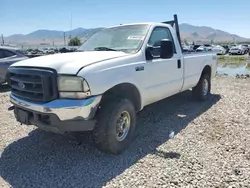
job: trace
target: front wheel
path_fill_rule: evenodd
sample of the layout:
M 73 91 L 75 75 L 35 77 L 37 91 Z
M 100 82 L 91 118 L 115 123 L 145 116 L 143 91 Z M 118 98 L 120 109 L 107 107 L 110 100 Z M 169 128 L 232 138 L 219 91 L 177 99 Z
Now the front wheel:
M 128 99 L 123 98 L 117 99 L 113 101 L 108 101 L 102 105 L 98 112 L 97 117 L 97 123 L 93 133 L 95 143 L 98 149 L 104 152 L 115 154 L 119 154 L 123 152 L 127 148 L 128 148 L 132 141 L 134 136 L 136 121 L 136 115 L 134 107 L 132 103 Z
M 192 90 L 192 91 L 194 98 L 200 101 L 204 101 L 207 100 L 210 94 L 211 90 L 211 79 L 209 75 L 207 74 L 203 74 L 200 79 L 198 83 Z

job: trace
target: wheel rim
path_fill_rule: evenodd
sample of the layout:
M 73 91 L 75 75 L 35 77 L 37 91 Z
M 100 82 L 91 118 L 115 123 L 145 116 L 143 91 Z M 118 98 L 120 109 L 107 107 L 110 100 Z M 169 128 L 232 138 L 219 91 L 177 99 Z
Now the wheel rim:
M 203 94 L 205 97 L 208 93 L 209 88 L 209 84 L 207 79 L 204 79 L 203 84 Z
M 117 121 L 116 131 L 116 135 L 117 141 L 121 142 L 122 141 L 127 137 L 128 133 L 130 128 L 131 120 L 129 113 L 127 111 L 123 111 L 120 115 Z

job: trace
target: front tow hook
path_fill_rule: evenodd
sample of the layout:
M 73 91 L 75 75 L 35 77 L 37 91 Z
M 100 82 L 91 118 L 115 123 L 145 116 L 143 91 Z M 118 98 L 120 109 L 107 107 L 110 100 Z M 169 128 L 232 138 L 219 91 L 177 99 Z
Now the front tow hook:
M 8 111 L 10 111 L 14 110 L 15 106 L 12 106 L 8 108 Z

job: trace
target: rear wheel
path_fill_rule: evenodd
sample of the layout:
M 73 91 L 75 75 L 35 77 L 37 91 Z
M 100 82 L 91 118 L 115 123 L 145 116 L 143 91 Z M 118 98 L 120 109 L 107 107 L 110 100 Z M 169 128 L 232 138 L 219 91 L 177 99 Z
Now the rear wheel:
M 211 92 L 211 79 L 209 75 L 207 74 L 203 74 L 200 79 L 198 83 L 192 90 L 193 95 L 196 100 L 203 101 L 207 100 Z
M 134 107 L 132 103 L 128 99 L 122 98 L 114 101 L 108 102 L 102 105 L 98 112 L 97 117 L 97 123 L 93 133 L 95 143 L 98 149 L 104 152 L 115 154 L 119 154 L 123 152 L 127 148 L 128 148 L 132 141 L 134 136 L 136 121 L 136 115 Z

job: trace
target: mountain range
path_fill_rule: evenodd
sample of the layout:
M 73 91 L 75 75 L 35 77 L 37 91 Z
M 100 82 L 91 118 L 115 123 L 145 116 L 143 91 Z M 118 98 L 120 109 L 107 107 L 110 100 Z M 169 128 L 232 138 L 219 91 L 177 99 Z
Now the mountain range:
M 102 28 L 95 28 L 87 29 L 79 27 L 70 31 L 45 30 L 46 29 L 35 31 L 26 35 L 22 34 L 15 34 L 4 38 L 5 43 L 15 44 L 30 45 L 47 44 L 52 45 L 52 44 L 57 45 L 64 45 L 64 34 L 67 42 L 69 36 L 75 36 L 79 37 L 84 41 Z M 231 42 L 235 41 L 237 42 L 250 41 L 250 39 L 246 38 L 220 30 L 205 26 L 196 26 L 185 23 L 181 24 L 180 23 L 181 39 L 190 42 L 212 42 L 210 41 L 219 42 Z
M 212 42 L 210 41 L 221 42 L 241 42 L 250 41 L 250 39 L 239 36 L 235 34 L 232 34 L 228 32 L 220 30 L 205 26 L 196 26 L 184 23 L 182 24 L 180 24 L 180 28 L 181 34 L 182 39 L 189 41 L 207 41 Z

